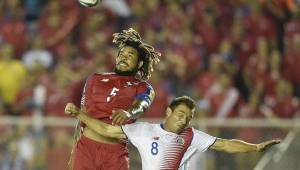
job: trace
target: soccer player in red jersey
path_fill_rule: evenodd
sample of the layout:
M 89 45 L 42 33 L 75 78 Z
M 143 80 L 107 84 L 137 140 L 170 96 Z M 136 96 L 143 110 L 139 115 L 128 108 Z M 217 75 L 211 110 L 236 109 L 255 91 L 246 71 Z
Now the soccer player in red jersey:
M 155 94 L 151 85 L 146 82 L 153 71 L 153 67 L 159 60 L 160 53 L 156 52 L 153 47 L 142 42 L 140 35 L 133 29 L 131 28 L 120 33 L 114 34 L 113 42 L 118 45 L 119 49 L 116 59 L 115 73 L 94 73 L 88 77 L 84 89 L 81 104 L 81 109 L 87 113 L 92 117 L 100 120 L 109 124 L 118 125 L 130 123 L 134 122 L 139 117 L 140 117 L 151 104 Z M 75 137 L 76 143 L 71 154 L 71 158 L 69 163 L 70 169 L 79 170 L 117 170 L 129 170 L 128 151 L 126 147 L 126 142 L 103 136 L 97 133 L 80 121 L 76 128 Z

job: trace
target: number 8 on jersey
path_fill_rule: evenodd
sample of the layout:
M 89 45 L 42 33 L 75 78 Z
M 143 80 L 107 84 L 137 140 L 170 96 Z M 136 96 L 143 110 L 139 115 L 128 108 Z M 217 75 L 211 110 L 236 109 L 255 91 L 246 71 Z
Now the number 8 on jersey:
M 153 155 L 157 155 L 158 153 L 158 143 L 156 142 L 152 142 L 151 147 L 151 154 Z

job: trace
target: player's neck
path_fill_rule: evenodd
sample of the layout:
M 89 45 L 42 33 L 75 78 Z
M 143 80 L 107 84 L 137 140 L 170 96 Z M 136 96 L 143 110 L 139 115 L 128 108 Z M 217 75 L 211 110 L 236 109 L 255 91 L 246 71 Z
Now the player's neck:
M 137 70 L 122 71 L 115 68 L 114 71 L 115 73 L 121 76 L 135 76 L 137 72 Z
M 179 132 L 177 132 L 173 131 L 169 126 L 168 127 L 166 123 L 162 123 L 161 126 L 162 129 L 168 132 L 175 133 L 175 134 L 179 134 Z

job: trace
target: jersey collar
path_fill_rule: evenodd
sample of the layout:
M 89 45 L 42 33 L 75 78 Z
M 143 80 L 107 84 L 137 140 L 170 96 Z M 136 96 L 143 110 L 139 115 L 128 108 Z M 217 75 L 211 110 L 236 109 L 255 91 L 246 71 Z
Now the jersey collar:
M 160 128 L 159 129 L 165 134 L 174 136 L 178 136 L 178 134 L 172 132 L 166 131 L 163 123 L 159 124 Z

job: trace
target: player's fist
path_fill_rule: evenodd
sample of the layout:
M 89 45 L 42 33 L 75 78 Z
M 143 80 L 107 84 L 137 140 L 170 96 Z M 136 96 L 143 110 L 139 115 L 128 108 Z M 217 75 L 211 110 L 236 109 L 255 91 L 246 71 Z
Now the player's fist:
M 76 116 L 80 113 L 80 109 L 75 105 L 72 103 L 67 103 L 66 107 L 65 108 L 65 114 L 72 116 Z
M 280 140 L 268 140 L 270 141 L 263 142 L 257 145 L 257 151 L 262 152 L 266 150 L 274 145 L 278 144 L 282 141 Z
M 121 125 L 128 120 L 129 120 L 129 113 L 126 111 L 121 109 L 119 110 L 113 110 L 112 113 L 111 119 L 113 119 L 112 124 L 115 125 Z

